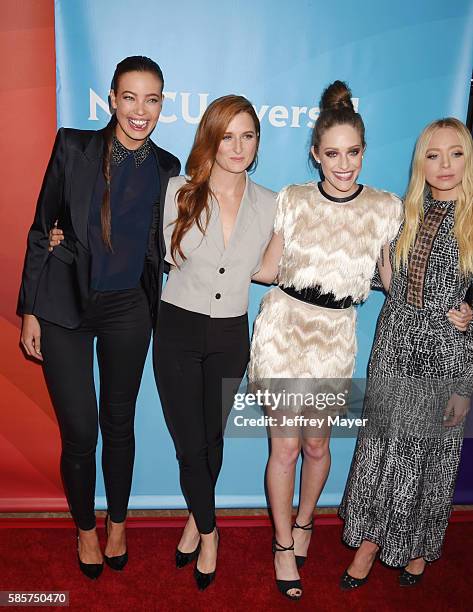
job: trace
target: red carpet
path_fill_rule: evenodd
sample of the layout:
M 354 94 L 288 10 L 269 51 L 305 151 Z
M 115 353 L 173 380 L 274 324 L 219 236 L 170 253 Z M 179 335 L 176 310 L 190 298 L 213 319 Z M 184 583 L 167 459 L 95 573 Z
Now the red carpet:
M 345 593 L 338 589 L 338 578 L 350 561 L 353 553 L 340 543 L 341 526 L 331 517 L 318 518 L 307 562 L 302 571 L 304 595 L 300 602 L 290 602 L 277 592 L 273 579 L 271 545 L 271 530 L 264 518 L 235 519 L 225 518 L 219 520 L 221 541 L 216 582 L 204 592 L 198 592 L 194 584 L 191 567 L 176 570 L 173 565 L 173 556 L 182 520 L 164 519 L 131 519 L 128 540 L 130 562 L 123 573 L 112 572 L 107 566 L 97 582 L 90 581 L 80 573 L 76 563 L 74 530 L 67 526 L 71 522 L 51 519 L 30 522 L 27 518 L 20 522 L 32 528 L 18 528 L 20 521 L 6 519 L 0 522 L 0 573 L 0 590 L 65 590 L 70 592 L 70 610 L 93 611 L 218 611 L 281 610 L 335 611 L 348 609 L 355 611 L 459 611 L 472 609 L 473 525 L 470 514 L 455 513 L 448 530 L 442 559 L 427 568 L 423 582 L 417 588 L 401 589 L 397 584 L 398 572 L 376 563 L 368 583 L 358 591 Z

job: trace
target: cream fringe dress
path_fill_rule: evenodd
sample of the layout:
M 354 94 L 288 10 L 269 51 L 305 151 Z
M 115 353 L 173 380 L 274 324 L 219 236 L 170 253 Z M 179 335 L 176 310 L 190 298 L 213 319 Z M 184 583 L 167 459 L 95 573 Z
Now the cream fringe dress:
M 402 208 L 400 200 L 393 194 L 366 186 L 351 197 L 340 199 L 332 198 L 322 190 L 321 185 L 312 182 L 287 186 L 279 193 L 274 232 L 283 234 L 284 248 L 279 266 L 278 281 L 280 286 L 298 289 L 320 286 L 322 293 L 332 293 L 336 300 L 351 296 L 356 303 L 366 299 L 382 247 L 394 238 L 400 225 Z M 268 379 L 335 378 L 352 378 L 356 352 L 356 309 L 352 306 L 346 309 L 333 309 L 307 303 L 286 294 L 278 286 L 265 293 L 254 327 L 248 377 L 253 386 L 263 379 L 267 389 Z

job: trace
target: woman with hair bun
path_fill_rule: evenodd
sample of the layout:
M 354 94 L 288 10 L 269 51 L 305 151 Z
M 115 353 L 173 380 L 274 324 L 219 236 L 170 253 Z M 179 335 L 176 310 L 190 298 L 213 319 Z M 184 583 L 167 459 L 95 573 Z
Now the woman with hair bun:
M 358 183 L 365 146 L 365 130 L 362 118 L 354 109 L 349 88 L 342 81 L 335 81 L 323 93 L 320 105 L 321 111 L 313 129 L 311 154 L 321 172 L 322 181 L 291 185 L 279 192 L 273 239 L 257 279 L 270 283 L 277 277 L 278 286 L 264 296 L 254 328 L 248 378 L 252 385 L 272 391 L 331 391 L 331 387 L 347 389 L 346 380 L 352 377 L 356 355 L 355 306 L 367 298 L 377 262 L 383 250 L 396 235 L 401 221 L 402 208 L 399 198 L 390 193 Z M 275 530 L 273 545 L 276 580 L 279 590 L 290 599 L 299 599 L 303 593 L 298 570 L 305 562 L 313 524 L 313 512 L 329 472 L 330 462 L 328 409 L 320 415 L 312 406 L 286 406 L 286 416 L 325 417 L 321 426 L 289 425 L 279 417 L 275 406 L 268 405 L 265 412 L 276 421 L 270 428 L 271 448 L 266 474 L 267 486 Z M 292 505 L 296 464 L 301 452 L 303 457 L 299 503 L 296 521 L 292 524 Z M 340 379 L 338 385 L 334 380 L 324 383 L 319 379 Z M 380 265 L 381 278 L 385 278 L 385 271 Z
M 166 260 L 172 266 L 162 295 L 155 348 L 155 363 L 158 385 L 165 418 L 175 445 L 179 465 L 181 486 L 190 514 L 176 551 L 176 566 L 183 567 L 196 558 L 194 574 L 198 589 L 206 589 L 214 581 L 217 559 L 218 533 L 215 520 L 215 489 L 223 458 L 223 433 L 233 398 L 225 393 L 222 401 L 222 380 L 235 379 L 237 388 L 245 372 L 249 356 L 248 301 L 251 278 L 259 270 L 265 249 L 271 238 L 276 207 L 275 193 L 251 181 L 248 174 L 255 166 L 260 136 L 259 120 L 250 102 L 242 96 L 227 95 L 212 102 L 201 119 L 186 166 L 187 176 L 172 178 L 167 189 L 164 216 L 164 234 L 166 245 Z
M 135 446 L 134 431 L 135 405 L 159 300 L 162 276 L 164 247 L 159 226 L 168 178 L 179 174 L 180 164 L 177 158 L 154 144 L 150 138 L 160 115 L 164 80 L 160 66 L 143 55 L 124 58 L 116 67 L 110 90 L 112 118 L 103 130 L 59 129 L 29 234 L 18 308 L 23 318 L 21 341 L 27 355 L 41 361 L 59 424 L 62 439 L 61 472 L 70 509 L 78 530 L 78 560 L 81 571 L 89 578 L 98 578 L 103 568 L 103 558 L 97 534 L 94 507 L 96 470 L 96 448 L 99 424 L 103 439 L 102 464 L 108 508 L 106 524 L 107 536 L 105 560 L 112 569 L 122 570 L 127 562 L 125 522 L 132 479 Z M 93 369 L 94 339 L 96 344 L 100 379 L 100 411 L 97 406 Z M 57 220 L 59 229 L 55 230 L 48 250 L 48 235 Z
M 340 584 L 343 589 L 357 588 L 366 582 L 377 555 L 387 565 L 403 568 L 399 576 L 399 586 L 414 586 L 420 582 L 426 565 L 440 557 L 449 517 L 461 452 L 465 417 L 469 409 L 473 383 L 473 335 L 471 326 L 462 334 L 446 318 L 446 309 L 459 308 L 473 279 L 473 140 L 466 126 L 454 117 L 435 121 L 425 128 L 417 141 L 405 204 L 404 221 L 384 258 L 389 293 L 380 316 L 369 365 L 369 376 L 363 416 L 368 419 L 368 427 L 360 432 L 340 512 L 345 521 L 343 541 L 358 549 Z

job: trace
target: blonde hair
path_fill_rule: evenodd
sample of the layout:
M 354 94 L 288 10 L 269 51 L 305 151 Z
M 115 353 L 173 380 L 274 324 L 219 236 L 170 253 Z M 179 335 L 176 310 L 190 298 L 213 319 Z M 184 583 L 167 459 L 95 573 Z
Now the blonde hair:
M 473 272 L 473 140 L 471 134 L 463 123 L 457 119 L 449 117 L 432 122 L 423 130 L 417 141 L 414 154 L 410 180 L 404 203 L 404 226 L 396 246 L 395 261 L 396 270 L 407 263 L 409 254 L 414 245 L 418 229 L 424 218 L 423 202 L 426 185 L 424 165 L 427 150 L 434 132 L 441 128 L 453 128 L 458 135 L 465 159 L 465 169 L 461 184 L 457 186 L 458 193 L 456 202 L 453 232 L 459 246 L 459 265 L 461 273 Z

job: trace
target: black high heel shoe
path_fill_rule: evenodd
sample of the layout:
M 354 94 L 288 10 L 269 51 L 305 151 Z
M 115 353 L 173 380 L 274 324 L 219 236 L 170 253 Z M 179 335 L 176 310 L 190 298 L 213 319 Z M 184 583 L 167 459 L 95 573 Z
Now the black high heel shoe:
M 308 524 L 304 525 L 299 525 L 296 520 L 293 525 L 293 529 L 300 529 L 304 531 L 312 531 L 313 529 L 313 518 Z M 295 555 L 296 563 L 298 569 L 302 568 L 307 558 L 307 556 L 297 555 Z
M 197 567 L 197 562 L 194 568 L 194 576 L 197 586 L 200 590 L 204 590 L 214 581 L 216 573 L 216 569 L 212 572 L 208 573 L 204 573 L 200 571 Z M 215 527 L 217 535 L 217 550 L 219 543 L 219 532 L 218 527 Z
M 87 577 L 94 580 L 98 578 L 101 574 L 104 566 L 103 562 L 99 564 L 91 564 L 82 562 L 79 555 L 79 535 L 77 535 L 77 556 L 79 567 L 82 573 Z
M 369 574 L 365 577 L 360 579 L 352 576 L 345 571 L 340 580 L 339 585 L 342 590 L 350 590 L 358 588 L 367 582 Z
M 124 554 L 111 557 L 104 555 L 105 561 L 110 568 L 116 571 L 122 571 L 126 565 L 128 561 L 128 553 L 126 549 Z M 108 513 L 105 519 L 105 530 L 108 538 L 109 530 L 108 530 L 110 519 Z
M 292 580 L 281 580 L 276 578 L 276 584 L 279 590 L 283 595 L 292 600 L 297 600 L 301 599 L 302 595 L 302 584 L 300 579 Z M 278 552 L 294 551 L 294 539 L 291 546 L 285 547 L 279 544 L 275 538 L 273 538 L 272 549 L 274 555 Z M 290 594 L 289 591 L 293 589 L 301 590 L 299 594 Z
M 377 552 L 373 559 L 372 563 L 367 575 L 363 578 L 356 578 L 350 575 L 346 569 L 340 580 L 339 585 L 341 589 L 346 591 L 358 588 L 363 585 L 368 581 L 369 576 L 377 558 L 378 552 Z
M 181 552 L 176 546 L 175 556 L 176 568 L 183 568 L 197 558 L 200 551 L 200 541 L 195 550 L 189 553 Z
M 427 561 L 423 571 L 421 574 L 413 574 L 409 572 L 406 568 L 403 568 L 399 576 L 399 585 L 402 587 L 406 587 L 415 586 L 421 582 L 423 576 L 425 571 L 425 567 L 427 566 Z

